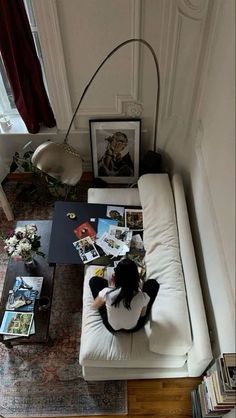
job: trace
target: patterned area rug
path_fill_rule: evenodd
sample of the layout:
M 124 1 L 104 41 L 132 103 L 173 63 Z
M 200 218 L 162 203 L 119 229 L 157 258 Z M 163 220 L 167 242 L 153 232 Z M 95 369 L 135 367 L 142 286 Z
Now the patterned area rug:
M 105 415 L 120 414 L 127 414 L 127 391 L 126 382 L 122 381 L 92 382 L 84 382 L 78 359 L 79 355 L 82 303 L 83 267 L 74 266 L 57 266 L 56 270 L 50 327 L 50 335 L 53 340 L 53 346 L 39 345 L 17 346 L 10 350 L 0 343 L 0 414 L 4 417 L 31 417 Z M 39 200 L 27 197 L 27 188 L 19 187 L 15 182 L 4 185 L 5 192 L 12 203 L 15 216 L 17 220 L 32 219 L 52 219 L 54 198 L 47 196 L 42 196 Z M 0 293 L 2 288 L 7 262 L 7 258 L 0 242 Z M 5 230 L 14 227 L 14 222 L 7 222 L 3 213 L 0 208 L 0 230 Z M 81 190 L 80 196 L 82 200 L 86 200 L 86 190 Z

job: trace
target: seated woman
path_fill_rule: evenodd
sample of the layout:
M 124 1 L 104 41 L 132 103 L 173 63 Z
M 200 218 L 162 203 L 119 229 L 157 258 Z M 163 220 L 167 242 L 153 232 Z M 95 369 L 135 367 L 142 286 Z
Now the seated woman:
M 155 299 L 159 289 L 159 284 L 153 279 L 145 281 L 141 290 L 138 269 L 136 263 L 129 259 L 122 259 L 115 269 L 115 272 L 113 277 L 114 287 L 109 287 L 108 281 L 103 278 L 95 276 L 91 278 L 89 283 L 94 299 L 93 308 L 99 310 L 104 324 L 109 331 L 113 333 L 120 331 L 129 332 L 134 332 L 143 327 L 149 315 L 151 307 Z

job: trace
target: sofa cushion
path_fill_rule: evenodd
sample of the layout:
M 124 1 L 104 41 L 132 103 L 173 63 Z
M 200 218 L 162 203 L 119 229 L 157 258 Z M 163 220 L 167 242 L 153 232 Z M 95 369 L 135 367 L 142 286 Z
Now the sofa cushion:
M 141 204 L 144 211 L 143 215 L 144 231 L 144 244 L 146 251 L 146 270 L 148 279 L 156 279 L 160 285 L 159 291 L 152 308 L 150 320 L 145 327 L 145 331 L 148 336 L 150 350 L 158 354 L 173 355 L 183 355 L 188 352 L 192 344 L 190 324 L 189 316 L 186 297 L 185 286 L 181 262 L 173 196 L 169 179 L 167 174 L 146 174 L 139 179 L 138 184 Z
M 144 328 L 137 332 L 132 334 L 118 333 L 114 335 L 109 332 L 104 326 L 98 311 L 91 308 L 93 299 L 89 285 L 89 280 L 95 273 L 97 266 L 87 266 L 84 280 L 83 299 L 83 305 L 82 328 L 80 352 L 79 362 L 82 366 L 99 367 L 113 367 L 142 368 L 178 368 L 183 367 L 186 361 L 186 354 L 173 356 L 167 355 L 155 354 L 149 350 L 149 345 L 148 334 Z

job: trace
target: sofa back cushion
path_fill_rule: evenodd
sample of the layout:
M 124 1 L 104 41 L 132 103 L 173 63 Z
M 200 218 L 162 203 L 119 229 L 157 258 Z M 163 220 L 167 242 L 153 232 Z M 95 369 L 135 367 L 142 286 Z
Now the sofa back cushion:
M 139 179 L 138 184 L 141 204 L 143 208 L 144 238 L 144 244 L 146 251 L 146 255 L 145 259 L 146 263 L 147 279 L 156 279 L 160 285 L 159 292 L 152 308 L 150 320 L 145 327 L 149 338 L 149 344 L 150 350 L 159 354 L 178 355 L 182 355 L 188 352 L 192 344 L 190 324 L 183 273 L 180 255 L 178 233 L 176 221 L 174 200 L 169 179 L 167 174 L 146 174 Z

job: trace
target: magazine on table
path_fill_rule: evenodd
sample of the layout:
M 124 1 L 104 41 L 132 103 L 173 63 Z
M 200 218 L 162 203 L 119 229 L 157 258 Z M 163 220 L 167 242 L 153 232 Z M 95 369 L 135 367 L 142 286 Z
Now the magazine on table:
M 80 240 L 73 242 L 73 244 L 75 248 L 78 252 L 80 257 L 84 264 L 85 264 L 94 260 L 95 259 L 99 258 L 100 256 L 91 238 L 91 237 L 88 236 Z
M 11 335 L 3 335 L 3 340 L 6 341 L 4 340 L 9 340 L 17 338 L 19 338 L 19 336 Z M 35 334 L 35 322 L 33 319 L 31 327 L 29 334 L 30 337 L 32 335 Z
M 100 246 L 106 254 L 110 254 L 114 256 L 118 256 L 123 251 L 124 247 L 124 242 L 115 238 L 115 237 L 106 232 L 104 232 L 104 233 L 100 239 L 96 241 L 96 244 Z
M 29 336 L 34 316 L 34 313 L 25 312 L 21 312 L 5 311 L 0 329 L 0 334 L 13 335 L 22 337 L 26 337 Z
M 33 277 L 17 276 L 13 288 L 9 292 L 8 299 L 6 305 L 6 310 L 12 311 L 27 312 L 31 312 L 34 310 L 35 300 L 39 298 L 40 296 L 43 281 L 43 277 Z
M 34 290 L 38 292 L 36 300 L 37 299 L 39 299 L 42 287 L 43 281 L 43 277 L 41 276 L 18 276 L 16 277 L 15 286 L 17 287 L 21 286 L 21 288 L 26 288 Z M 14 291 L 14 286 L 13 289 Z
M 95 241 L 96 236 L 96 232 L 93 228 L 89 223 L 90 222 L 83 222 L 83 223 L 77 226 L 74 230 L 74 232 L 78 239 L 82 239 L 88 236 L 90 236 L 93 242 L 94 241 Z
M 100 239 L 105 232 L 108 232 L 110 224 L 111 225 L 118 225 L 118 221 L 117 221 L 113 219 L 102 218 L 98 218 L 97 231 L 96 238 L 99 239 Z
M 121 206 L 109 206 L 108 204 L 107 209 L 106 216 L 117 221 L 118 221 L 118 225 L 123 224 L 124 220 L 124 210 L 125 208 Z
M 108 230 L 109 235 L 113 236 L 117 239 L 123 242 L 123 249 L 120 253 L 119 255 L 124 255 L 129 251 L 132 237 L 133 232 L 128 229 L 130 228 L 116 226 L 114 225 L 110 225 L 109 228 L 109 232 Z

